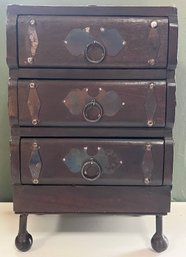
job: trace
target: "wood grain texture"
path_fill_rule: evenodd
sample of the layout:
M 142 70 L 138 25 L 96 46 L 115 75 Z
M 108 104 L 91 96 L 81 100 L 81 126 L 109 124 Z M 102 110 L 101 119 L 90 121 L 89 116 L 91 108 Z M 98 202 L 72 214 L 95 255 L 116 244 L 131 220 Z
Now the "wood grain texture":
M 144 181 L 145 177 L 150 179 L 149 185 L 162 185 L 164 153 L 164 144 L 163 140 L 156 140 L 152 139 L 148 140 L 140 139 L 94 139 L 58 138 L 52 139 L 42 138 L 24 139 L 21 139 L 21 180 L 22 184 L 32 184 L 33 178 L 29 168 L 33 144 L 37 143 L 39 149 L 38 158 L 41 165 L 41 173 L 38 178 L 40 184 L 44 185 L 51 184 L 71 184 L 100 185 L 147 185 Z M 92 158 L 99 164 L 101 171 L 101 175 L 97 180 L 91 181 L 85 180 L 82 176 L 83 165 Z M 36 168 L 39 163 L 35 162 L 32 166 Z
M 9 121 L 11 125 L 18 125 L 18 103 L 17 86 L 17 80 L 15 79 L 9 79 L 8 86 L 8 107 Z
M 146 17 L 146 18 L 155 16 L 156 17 L 167 17 L 170 21 L 170 28 L 171 36 L 169 39 L 169 47 L 170 51 L 168 60 L 170 60 L 170 65 L 167 66 L 172 70 L 176 65 L 176 56 L 177 44 L 175 40 L 177 33 L 177 27 L 173 25 L 177 24 L 176 15 L 177 11 L 175 7 L 124 7 L 120 6 L 116 7 L 102 6 L 75 7 L 59 7 L 55 6 L 51 7 L 41 6 L 29 6 L 9 5 L 7 13 L 8 17 L 7 32 L 7 39 L 8 44 L 7 59 L 8 65 L 13 68 L 18 67 L 17 56 L 17 52 L 16 47 L 17 49 L 16 36 L 16 17 L 20 15 L 31 15 L 29 14 L 36 15 L 63 15 L 72 16 L 76 15 L 89 16 L 103 16 L 107 17 L 108 16 L 112 17 L 117 16 Z M 172 44 L 172 38 L 175 43 L 176 44 Z
M 12 183 L 15 184 L 20 184 L 21 182 L 20 164 L 20 154 L 19 150 L 20 138 L 18 137 L 11 137 L 10 140 L 10 150 L 11 154 L 10 155 L 11 167 L 11 171 Z
M 109 16 L 123 15 L 138 16 L 157 16 L 157 17 L 174 15 L 176 12 L 176 8 L 174 7 L 169 6 L 161 7 L 147 7 L 137 6 L 133 7 L 117 6 L 98 6 L 94 5 L 88 6 L 75 6 L 71 7 L 67 6 L 39 6 L 9 5 L 8 8 L 8 14 L 11 15 L 29 15 L 31 12 L 33 15 L 37 15 L 42 13 L 44 15 L 78 15 L 84 15 L 88 16 L 92 15 L 97 16 L 104 16 L 102 15 Z
M 100 127 L 95 128 L 87 127 L 82 128 L 80 127 L 73 127 L 75 128 L 67 127 L 46 127 L 42 129 L 38 127 L 24 127 L 14 126 L 11 130 L 12 135 L 16 136 L 25 137 L 70 137 L 85 138 L 89 137 L 94 138 L 101 138 L 105 137 L 112 138 L 131 137 L 138 138 L 158 138 L 171 137 L 172 135 L 172 129 L 168 128 L 151 128 L 153 127 L 145 128 L 135 128 L 131 127 L 129 128 L 117 127 L 119 128 L 111 127 L 106 128 Z
M 18 84 L 19 110 L 19 122 L 20 126 L 32 126 L 33 114 L 30 116 L 30 106 L 35 110 L 34 114 L 39 120 L 37 126 L 71 126 L 69 127 L 80 126 L 94 127 L 98 126 L 107 127 L 148 127 L 149 118 L 153 122 L 152 127 L 165 127 L 166 96 L 166 81 L 131 81 L 97 80 L 93 81 L 87 80 L 80 80 L 76 81 L 72 80 L 64 81 L 66 80 L 20 80 Z M 103 114 L 100 120 L 96 122 L 90 122 L 86 120 L 83 114 L 85 111 L 85 106 L 90 103 L 92 99 L 95 99 L 97 103 L 103 108 Z M 30 90 L 29 85 L 31 82 L 35 84 L 36 88 Z M 36 100 L 38 99 L 41 106 L 39 113 L 39 115 Z M 155 105 L 153 109 L 151 108 L 152 104 L 152 97 L 153 97 Z M 32 91 L 35 93 L 32 99 L 29 97 Z M 97 111 L 97 108 L 93 108 L 90 112 Z M 149 99 L 150 94 L 153 96 Z M 29 106 L 28 105 L 28 98 L 29 100 Z
M 7 18 L 6 31 L 7 49 L 7 63 L 10 68 L 14 68 L 17 67 L 17 31 L 17 25 L 16 27 L 17 21 L 17 14 L 13 14 L 11 10 L 10 12 L 11 7 L 10 10 L 8 7 L 7 14 Z
M 168 28 L 168 19 L 156 17 L 113 17 L 78 16 L 18 16 L 18 36 L 19 58 L 19 67 L 43 67 L 90 68 L 166 68 L 167 64 Z M 91 63 L 86 57 L 86 48 L 88 44 L 95 41 L 102 45 L 106 52 L 103 60 L 99 63 Z M 34 21 L 35 25 L 32 26 L 38 35 L 38 47 L 33 57 L 30 52 L 32 47 L 30 41 L 29 31 L 30 25 L 30 21 Z M 158 23 L 157 27 L 152 29 L 151 25 L 152 20 Z M 109 53 L 119 46 L 121 45 L 119 50 L 115 54 Z M 93 48 L 90 55 L 95 55 Z M 32 58 L 32 62 L 28 62 L 28 58 Z M 114 33 L 112 37 L 111 33 Z
M 177 62 L 177 57 L 178 39 L 178 24 L 177 11 L 175 8 L 175 13 L 169 17 L 169 46 L 168 63 L 168 69 L 170 70 L 174 70 L 176 68 Z
M 173 145 L 174 143 L 172 138 L 165 138 L 165 143 L 164 148 L 165 146 L 164 153 L 164 169 L 163 184 L 166 185 L 172 185 L 173 166 Z
M 166 104 L 167 102 L 166 120 L 166 127 L 172 128 L 174 124 L 175 118 L 176 99 L 176 86 L 175 79 L 170 77 L 170 79 L 168 76 L 167 83 L 167 99 Z
M 108 69 L 79 69 L 81 68 L 75 69 L 70 69 L 66 68 L 62 69 L 60 68 L 56 69 L 52 69 L 48 68 L 43 69 L 31 68 L 33 69 L 27 68 L 22 68 L 18 69 L 11 69 L 10 72 L 10 78 L 35 79 L 78 79 L 89 79 L 96 80 L 103 79 L 126 80 L 130 79 L 134 80 L 158 80 L 156 79 L 165 80 L 167 77 L 167 71 L 164 69 Z
M 112 186 L 108 187 L 104 186 L 41 186 L 17 186 L 19 185 L 13 187 L 14 209 L 15 213 L 119 213 L 128 214 L 126 213 L 135 214 L 165 214 L 170 211 L 170 187 L 134 187 Z
M 172 7 L 115 7 L 111 6 L 71 7 L 13 6 L 8 7 L 7 44 L 7 62 L 10 69 L 9 104 L 9 113 L 12 139 L 11 146 L 11 164 L 13 184 L 14 209 L 16 213 L 103 213 L 144 214 L 167 214 L 170 210 L 170 194 L 172 186 L 173 154 L 172 128 L 174 123 L 175 107 L 175 73 L 177 50 L 177 9 Z M 69 101 L 68 95 L 71 90 L 88 88 L 91 97 L 97 97 L 97 90 L 115 91 L 122 99 L 126 108 L 109 118 L 105 115 L 95 127 L 83 121 L 82 114 L 75 118 L 69 111 L 73 101 Z M 71 160 L 70 165 L 65 163 L 71 149 L 86 149 L 86 156 L 96 157 L 98 149 L 110 148 L 116 161 L 120 160 L 126 167 L 118 172 L 114 171 L 108 179 L 105 174 L 92 183 L 84 181 L 80 174 L 69 173 L 70 169 L 74 171 L 75 161 Z M 65 41 L 74 28 L 83 30 L 83 35 L 89 33 L 94 40 L 106 47 L 106 55 L 100 63 L 92 63 L 86 58 L 87 44 L 80 54 L 75 53 L 79 50 L 76 41 L 70 52 Z M 115 49 L 109 48 L 108 41 L 110 29 L 115 29 L 119 35 L 115 41 L 111 40 Z M 29 82 L 38 84 L 33 93 L 29 98 Z M 155 119 L 154 127 L 147 127 L 147 119 Z M 144 178 L 149 175 L 151 184 L 144 186 Z M 68 100 L 67 109 L 62 108 L 61 104 L 64 100 Z M 31 185 L 33 177 L 39 179 L 39 184 Z M 39 123 L 38 127 L 32 126 L 33 119 L 37 119 Z M 104 112 L 114 113 L 108 105 Z M 155 87 L 151 85 L 152 90 L 148 91 L 151 81 L 155 82 Z M 37 151 L 33 151 L 33 144 L 37 145 Z M 34 109 L 39 99 L 39 109 Z M 99 167 L 94 161 L 94 171 Z M 95 57 L 98 52 L 93 52 L 91 56 Z M 70 112 L 77 112 L 74 106 Z M 104 38 L 106 31 L 108 38 Z

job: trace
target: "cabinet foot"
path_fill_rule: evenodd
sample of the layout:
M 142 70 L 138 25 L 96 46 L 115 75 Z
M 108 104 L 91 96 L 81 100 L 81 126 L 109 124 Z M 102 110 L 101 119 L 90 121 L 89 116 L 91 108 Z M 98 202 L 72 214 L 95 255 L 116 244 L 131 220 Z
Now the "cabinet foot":
M 157 252 L 162 252 L 167 249 L 168 245 L 168 240 L 164 235 L 162 231 L 162 217 L 161 215 L 157 215 L 156 218 L 156 232 L 153 236 L 151 240 L 151 245 L 153 249 Z
M 18 234 L 15 239 L 15 244 L 18 250 L 25 252 L 29 250 L 31 247 L 33 242 L 33 238 L 32 237 L 27 231 L 27 216 L 26 214 L 22 214 L 20 215 L 19 226 L 19 230 Z

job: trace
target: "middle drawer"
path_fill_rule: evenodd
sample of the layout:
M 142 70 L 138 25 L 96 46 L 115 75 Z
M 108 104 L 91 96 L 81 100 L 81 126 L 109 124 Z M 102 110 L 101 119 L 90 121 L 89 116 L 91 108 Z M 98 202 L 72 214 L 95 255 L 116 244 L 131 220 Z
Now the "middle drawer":
M 19 118 L 19 122 L 20 126 L 103 126 L 143 127 L 165 127 L 166 94 L 166 81 L 131 81 L 109 80 L 23 80 L 18 80 Z
M 163 177 L 164 145 L 164 140 L 160 139 L 110 139 L 72 138 L 37 138 L 33 139 L 29 138 L 23 138 L 21 141 L 20 151 L 21 155 L 21 180 L 23 184 L 86 184 L 109 185 L 162 185 Z

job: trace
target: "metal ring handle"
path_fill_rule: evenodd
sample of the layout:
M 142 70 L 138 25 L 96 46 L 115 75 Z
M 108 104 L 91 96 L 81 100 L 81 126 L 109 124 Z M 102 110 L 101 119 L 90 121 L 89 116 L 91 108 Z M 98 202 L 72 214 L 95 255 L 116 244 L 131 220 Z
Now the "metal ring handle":
M 92 101 L 85 105 L 84 109 L 83 110 L 83 115 L 86 121 L 91 122 L 98 122 L 101 118 L 103 115 L 103 109 L 101 105 L 97 102 L 96 101 L 94 98 Z M 94 108 L 96 107 L 99 111 L 99 113 L 96 119 L 90 119 L 88 116 L 88 111 L 90 108 Z
M 87 60 L 91 63 L 95 63 L 97 64 L 102 62 L 105 57 L 106 53 L 106 49 L 105 48 L 101 43 L 97 41 L 94 41 L 90 43 L 86 46 L 85 52 L 85 56 Z M 99 59 L 95 60 L 90 57 L 89 54 L 90 49 L 92 46 L 100 48 L 102 52 L 101 57 Z
M 81 174 L 84 179 L 90 181 L 94 181 L 98 179 L 101 175 L 102 172 L 101 167 L 97 161 L 92 158 L 90 160 L 85 162 L 82 167 L 81 170 Z M 90 176 L 88 170 L 91 166 L 94 166 L 96 171 L 95 175 L 94 176 Z

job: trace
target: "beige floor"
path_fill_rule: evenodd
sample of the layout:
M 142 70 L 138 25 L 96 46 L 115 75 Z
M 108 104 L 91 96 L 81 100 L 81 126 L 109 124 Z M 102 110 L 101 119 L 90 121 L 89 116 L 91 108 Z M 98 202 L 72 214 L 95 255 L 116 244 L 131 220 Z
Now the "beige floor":
M 169 246 L 168 250 L 160 254 L 153 252 L 150 247 L 150 239 L 154 231 L 154 222 L 155 220 L 153 216 L 143 216 L 135 217 L 120 215 L 30 215 L 28 221 L 28 229 L 34 239 L 34 243 L 30 251 L 25 253 L 19 252 L 14 246 L 14 239 L 17 233 L 18 225 L 18 215 L 15 215 L 12 210 L 12 204 L 8 203 L 0 203 L 0 256 L 5 257 L 23 256 L 46 257 L 134 257 L 151 257 L 155 256 L 168 257 L 186 257 L 186 203 L 172 203 L 172 211 L 164 220 L 164 230 L 166 235 L 169 239 Z

